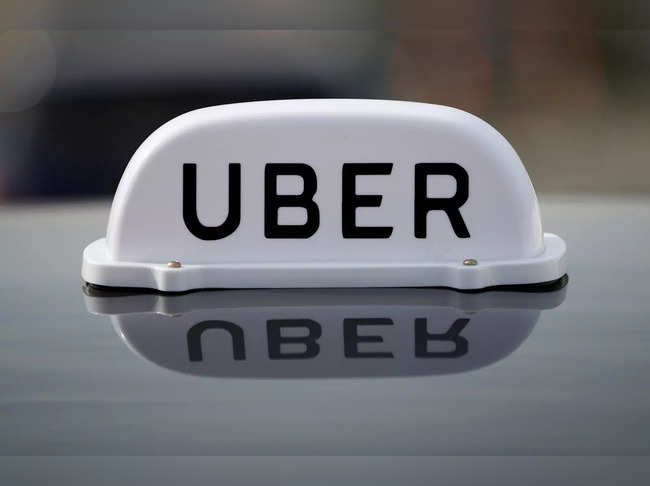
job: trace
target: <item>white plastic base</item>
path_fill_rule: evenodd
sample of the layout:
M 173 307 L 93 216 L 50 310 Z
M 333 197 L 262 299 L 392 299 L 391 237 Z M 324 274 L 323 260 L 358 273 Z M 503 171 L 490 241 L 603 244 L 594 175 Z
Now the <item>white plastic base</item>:
M 208 288 L 286 288 L 351 287 L 447 287 L 466 290 L 505 285 L 521 285 L 548 282 L 558 279 L 566 273 L 565 253 L 566 245 L 558 235 L 544 233 L 545 251 L 535 258 L 503 261 L 480 261 L 474 266 L 466 266 L 459 262 L 434 262 L 430 263 L 410 262 L 378 262 L 350 263 L 346 262 L 308 263 L 264 263 L 184 264 L 179 268 L 169 268 L 166 263 L 143 263 L 114 261 L 110 258 L 107 251 L 105 238 L 98 239 L 86 247 L 83 254 L 82 277 L 86 282 L 102 286 L 147 288 L 170 292 L 177 292 Z

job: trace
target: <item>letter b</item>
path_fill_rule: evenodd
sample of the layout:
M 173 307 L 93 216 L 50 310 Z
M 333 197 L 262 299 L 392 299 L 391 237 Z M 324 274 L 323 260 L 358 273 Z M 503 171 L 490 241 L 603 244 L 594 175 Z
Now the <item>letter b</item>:
M 267 329 L 269 358 L 273 360 L 286 359 L 305 359 L 314 358 L 320 352 L 320 347 L 317 341 L 320 337 L 322 333 L 321 326 L 315 321 L 308 319 L 279 319 L 267 321 Z M 282 336 L 282 328 L 298 328 L 300 327 L 305 328 L 309 331 L 306 336 Z M 291 343 L 304 345 L 304 351 L 298 352 L 282 352 L 282 344 L 293 344 Z
M 318 230 L 320 219 L 319 209 L 313 198 L 317 189 L 317 180 L 315 171 L 307 164 L 295 163 L 268 163 L 265 169 L 265 224 L 265 238 L 309 238 Z M 293 175 L 301 177 L 304 182 L 304 189 L 302 194 L 296 195 L 277 195 L 277 179 L 278 175 Z M 280 207 L 303 207 L 307 212 L 307 221 L 302 225 L 279 225 L 278 220 L 278 211 Z

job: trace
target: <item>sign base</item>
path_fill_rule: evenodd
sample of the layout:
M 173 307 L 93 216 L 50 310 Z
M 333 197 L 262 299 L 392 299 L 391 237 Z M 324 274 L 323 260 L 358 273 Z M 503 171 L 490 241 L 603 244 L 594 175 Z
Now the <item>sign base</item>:
M 154 289 L 165 292 L 184 292 L 197 289 L 256 288 L 416 287 L 447 287 L 462 290 L 475 290 L 506 285 L 528 285 L 558 280 L 566 274 L 566 245 L 560 237 L 550 233 L 544 233 L 544 252 L 534 258 L 509 260 L 478 261 L 471 265 L 459 262 L 321 262 L 299 263 L 283 262 L 259 263 L 185 264 L 176 261 L 174 266 L 169 266 L 168 262 L 126 262 L 113 260 L 108 253 L 105 238 L 99 239 L 87 246 L 83 254 L 82 278 L 88 283 L 105 287 L 118 287 Z

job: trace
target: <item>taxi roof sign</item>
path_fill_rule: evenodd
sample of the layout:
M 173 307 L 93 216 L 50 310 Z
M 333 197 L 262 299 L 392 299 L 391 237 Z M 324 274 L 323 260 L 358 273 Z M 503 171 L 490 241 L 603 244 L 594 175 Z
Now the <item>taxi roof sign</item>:
M 138 149 L 127 166 L 112 204 L 106 237 L 89 244 L 83 254 L 82 278 L 93 285 L 117 287 L 140 287 L 175 292 L 204 288 L 441 286 L 462 289 L 477 289 L 506 285 L 526 285 L 557 280 L 565 274 L 565 243 L 557 236 L 543 232 L 536 195 L 524 166 L 510 144 L 490 125 L 471 114 L 449 107 L 400 101 L 323 99 L 273 101 L 233 104 L 195 110 L 175 118 L 155 131 Z

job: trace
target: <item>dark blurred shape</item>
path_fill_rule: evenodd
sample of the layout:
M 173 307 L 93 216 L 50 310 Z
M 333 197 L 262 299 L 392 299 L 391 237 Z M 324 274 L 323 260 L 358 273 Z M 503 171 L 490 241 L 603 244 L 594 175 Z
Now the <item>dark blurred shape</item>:
M 247 86 L 247 80 L 220 88 L 219 93 L 192 94 L 160 93 L 154 96 L 148 93 L 133 93 L 127 97 L 110 100 L 83 100 L 64 103 L 48 103 L 40 110 L 38 126 L 33 136 L 29 149 L 28 161 L 37 166 L 21 191 L 26 194 L 48 197 L 60 195 L 77 196 L 89 196 L 97 194 L 113 194 L 116 189 L 123 170 L 131 156 L 148 135 L 164 123 L 181 114 L 201 107 L 241 101 L 251 101 L 284 98 L 301 98 L 326 97 L 327 93 L 312 83 L 295 80 L 292 86 L 279 85 L 272 82 L 261 82 L 259 86 Z

